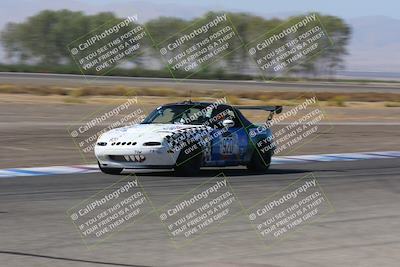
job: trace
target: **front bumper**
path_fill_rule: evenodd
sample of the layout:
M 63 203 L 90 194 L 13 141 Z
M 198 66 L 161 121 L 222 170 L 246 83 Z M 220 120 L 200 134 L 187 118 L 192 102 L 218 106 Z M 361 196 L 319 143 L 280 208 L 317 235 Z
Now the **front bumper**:
M 116 168 L 139 169 L 154 169 L 173 168 L 175 165 L 177 157 L 177 153 L 173 153 L 169 152 L 165 147 L 146 147 L 124 148 L 119 148 L 103 146 L 95 146 L 95 155 L 101 166 L 105 167 Z

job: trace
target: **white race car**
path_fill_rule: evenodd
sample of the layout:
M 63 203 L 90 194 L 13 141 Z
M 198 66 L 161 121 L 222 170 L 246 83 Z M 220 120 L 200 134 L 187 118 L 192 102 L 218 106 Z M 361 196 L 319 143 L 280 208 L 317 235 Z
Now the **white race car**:
M 268 111 L 272 114 L 281 112 L 282 106 L 244 107 L 235 107 L 224 104 L 216 105 L 212 103 L 184 101 L 186 102 L 163 105 L 152 111 L 142 123 L 111 130 L 103 134 L 98 138 L 95 148 L 95 154 L 101 171 L 108 174 L 119 174 L 124 169 L 173 169 L 181 175 L 192 175 L 197 173 L 202 166 L 217 166 L 221 167 L 243 165 L 254 171 L 264 171 L 268 168 L 275 148 L 272 138 L 272 134 L 269 128 L 253 124 L 247 120 L 239 110 L 239 108 L 256 109 Z M 267 149 L 258 149 L 254 144 L 262 142 Z

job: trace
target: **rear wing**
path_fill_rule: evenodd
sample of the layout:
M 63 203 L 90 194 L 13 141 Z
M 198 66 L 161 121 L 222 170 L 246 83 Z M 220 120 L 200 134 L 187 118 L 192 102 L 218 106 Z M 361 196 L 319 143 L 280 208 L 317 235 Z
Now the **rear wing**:
M 234 106 L 234 108 L 238 109 L 255 110 L 262 110 L 272 112 L 278 114 L 280 114 L 282 111 L 282 106 Z
M 273 120 L 272 119 L 274 114 L 279 114 L 282 112 L 283 108 L 282 106 L 235 106 L 233 107 L 237 109 L 248 110 L 258 110 L 269 111 L 270 113 L 267 119 L 267 121 Z

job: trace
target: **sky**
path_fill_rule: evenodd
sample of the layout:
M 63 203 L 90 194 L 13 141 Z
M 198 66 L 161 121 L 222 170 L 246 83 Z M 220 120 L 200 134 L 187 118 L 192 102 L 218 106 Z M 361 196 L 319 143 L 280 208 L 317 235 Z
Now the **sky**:
M 100 10 L 111 10 L 117 12 L 125 11 L 130 12 L 136 9 L 143 12 L 143 16 L 147 19 L 157 16 L 163 13 L 180 17 L 193 17 L 203 13 L 208 10 L 224 10 L 244 12 L 250 12 L 255 14 L 264 15 L 274 14 L 283 16 L 311 11 L 317 11 L 326 14 L 335 15 L 347 19 L 366 16 L 385 16 L 397 19 L 400 19 L 400 0 L 287 0 L 200 0 L 196 1 L 180 0 L 68 0 L 1 0 L 0 19 L 0 27 L 7 21 L 18 21 L 43 9 L 57 9 L 66 8 L 74 10 L 83 10 L 94 13 Z
M 400 19 L 400 1 L 396 0 L 383 0 L 379 1 L 375 0 L 294 0 L 203 0 L 199 1 L 177 0 L 150 0 L 149 2 L 162 4 L 187 5 L 200 6 L 205 8 L 218 9 L 227 9 L 245 11 L 256 13 L 292 13 L 312 11 L 315 10 L 320 12 L 339 16 L 345 18 L 349 18 L 365 16 L 385 16 Z M 89 2 L 104 3 L 120 2 L 117 0 L 89 0 Z M 121 2 L 129 2 L 134 3 L 134 0 L 121 0 Z

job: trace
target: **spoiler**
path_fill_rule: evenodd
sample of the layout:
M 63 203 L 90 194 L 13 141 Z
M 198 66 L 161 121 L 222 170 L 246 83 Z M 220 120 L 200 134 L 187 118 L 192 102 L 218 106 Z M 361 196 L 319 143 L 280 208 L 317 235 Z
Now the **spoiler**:
M 238 109 L 255 110 L 262 110 L 272 112 L 278 114 L 280 114 L 282 111 L 282 106 L 235 106 L 233 107 Z

